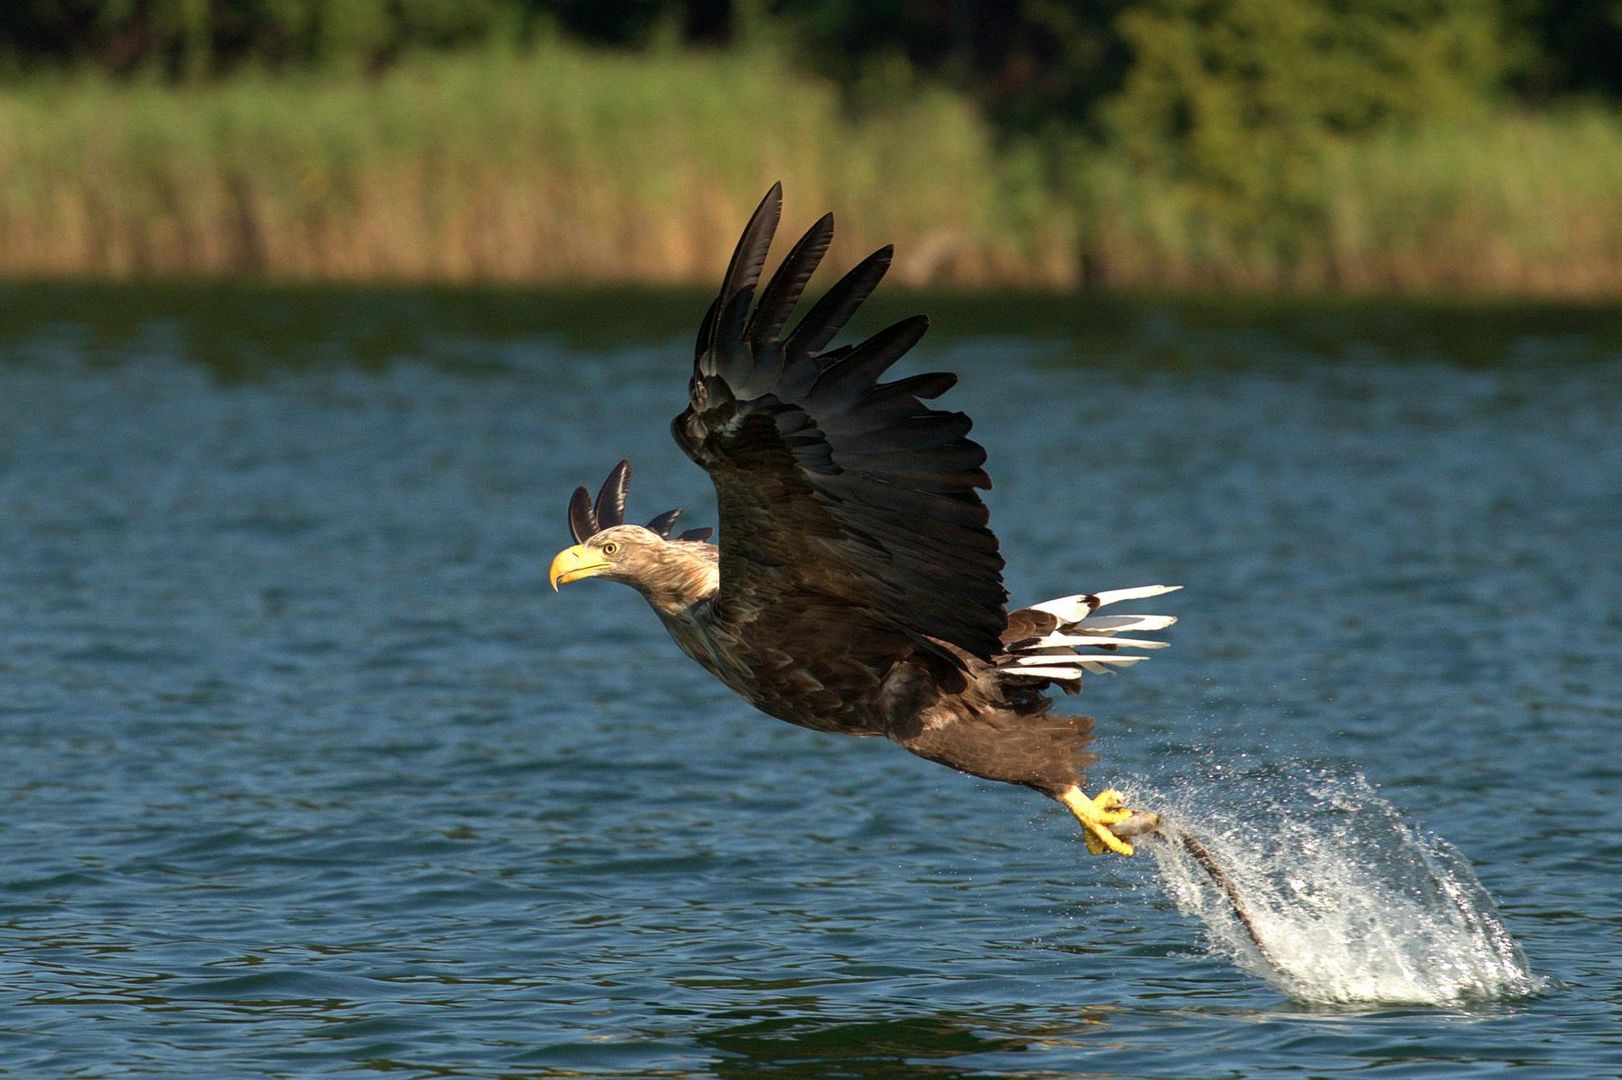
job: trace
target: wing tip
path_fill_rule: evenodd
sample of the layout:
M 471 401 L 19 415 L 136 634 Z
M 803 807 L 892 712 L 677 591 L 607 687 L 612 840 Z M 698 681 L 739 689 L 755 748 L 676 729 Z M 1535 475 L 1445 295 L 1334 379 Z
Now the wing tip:
M 583 486 L 576 486 L 569 499 L 567 519 L 570 531 L 577 543 L 583 543 L 598 530 L 589 490 Z

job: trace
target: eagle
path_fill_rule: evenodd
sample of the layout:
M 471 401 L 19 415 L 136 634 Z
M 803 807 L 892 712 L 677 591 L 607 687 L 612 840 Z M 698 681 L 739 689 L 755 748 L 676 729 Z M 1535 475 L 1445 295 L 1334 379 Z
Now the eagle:
M 593 498 L 584 486 L 571 494 L 567 520 L 576 543 L 558 553 L 548 570 L 552 588 L 591 577 L 621 582 L 640 591 L 681 650 L 764 714 L 813 730 L 889 739 L 912 753 L 971 775 L 1033 789 L 1058 801 L 1079 820 L 1089 852 L 1132 855 L 1133 845 L 1111 829 L 1135 815 L 1114 789 L 1090 797 L 1082 791 L 1094 721 L 1057 710 L 1049 689 L 1077 692 L 1084 674 L 1104 674 L 1140 661 L 1166 641 L 1129 635 L 1163 630 L 1174 616 L 1100 613 L 1118 602 L 1147 599 L 1181 587 L 1160 585 L 1066 596 L 1010 611 L 1002 578 L 1004 563 L 979 490 L 991 487 L 968 415 L 927 406 L 956 383 L 956 375 L 937 372 L 879 381 L 925 334 L 927 318 L 908 317 L 856 344 L 830 345 L 884 276 L 894 250 L 883 246 L 851 269 L 787 329 L 799 301 L 834 236 L 833 215 L 824 215 L 790 249 L 762 289 L 759 284 L 781 213 L 782 186 L 775 183 L 749 219 L 698 332 L 687 406 L 671 423 L 675 442 L 711 476 L 718 499 L 719 540 L 706 528 L 672 534 L 681 510 L 664 511 L 642 527 L 624 520 L 631 465 L 621 460 Z

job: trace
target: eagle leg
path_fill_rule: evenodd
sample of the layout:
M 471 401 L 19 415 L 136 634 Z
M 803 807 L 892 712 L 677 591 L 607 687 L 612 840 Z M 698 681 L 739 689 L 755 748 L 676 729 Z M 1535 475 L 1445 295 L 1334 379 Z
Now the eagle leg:
M 1057 796 L 1058 800 L 1066 806 L 1082 825 L 1085 831 L 1084 838 L 1089 852 L 1094 855 L 1110 851 L 1123 856 L 1131 856 L 1135 849 L 1131 844 L 1117 837 L 1110 827 L 1133 817 L 1135 812 L 1126 807 L 1121 793 L 1109 788 L 1089 799 L 1078 787 L 1072 786 Z

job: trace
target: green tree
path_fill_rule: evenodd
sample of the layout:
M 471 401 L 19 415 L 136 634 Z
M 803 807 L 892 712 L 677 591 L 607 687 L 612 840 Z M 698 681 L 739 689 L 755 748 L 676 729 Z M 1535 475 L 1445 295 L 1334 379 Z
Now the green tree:
M 1334 0 L 1145 0 L 1122 11 L 1115 25 L 1131 56 L 1122 89 L 1102 107 L 1106 130 L 1144 167 L 1159 170 L 1183 185 L 1198 211 L 1239 232 L 1271 230 L 1270 244 L 1299 231 L 1302 215 L 1312 215 L 1319 191 L 1318 164 L 1326 141 L 1393 123 L 1463 115 L 1478 109 L 1499 82 L 1509 56 L 1498 8 L 1476 0 L 1364 0 L 1351 6 Z

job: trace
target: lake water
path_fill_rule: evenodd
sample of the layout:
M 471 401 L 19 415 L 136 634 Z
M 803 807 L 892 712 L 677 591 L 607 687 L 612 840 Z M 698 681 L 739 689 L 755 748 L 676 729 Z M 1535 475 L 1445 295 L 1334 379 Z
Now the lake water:
M 1622 337 L 1616 311 L 1357 305 L 921 300 L 938 324 L 915 363 L 964 375 L 947 402 L 973 413 L 997 486 L 989 497 L 1015 600 L 1159 581 L 1180 581 L 1172 650 L 1083 694 L 1100 732 L 1094 782 L 1131 786 L 1214 828 L 1265 819 L 1296 795 L 1450 842 L 1491 896 L 1536 979 L 1519 991 L 1437 1005 L 1309 1004 L 1232 961 L 1216 930 L 1177 909 L 1152 858 L 1090 859 L 1063 811 L 1028 793 L 958 777 L 885 744 L 816 735 L 758 716 L 679 654 L 633 592 L 600 581 L 547 590 L 569 490 L 633 459 L 632 514 L 686 506 L 691 524 L 713 523 L 713 496 L 666 432 L 684 392 L 695 296 L 81 287 L 0 288 L 0 1071 L 22 1076 L 245 1075 L 882 1077 L 1615 1076 L 1622 1074 Z M 1383 850 L 1378 836 L 1356 851 L 1379 875 Z M 1383 929 L 1402 937 L 1411 913 L 1392 907 Z

